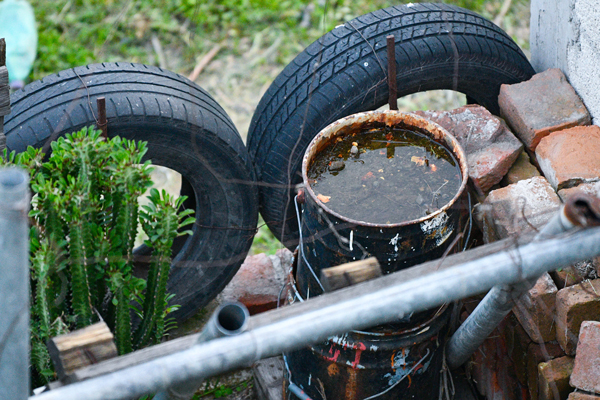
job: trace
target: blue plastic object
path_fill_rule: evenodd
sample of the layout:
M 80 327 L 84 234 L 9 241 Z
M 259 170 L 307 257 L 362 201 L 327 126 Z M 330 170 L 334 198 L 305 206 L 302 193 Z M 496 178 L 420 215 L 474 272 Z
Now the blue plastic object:
M 5 0 L 0 3 L 0 38 L 6 38 L 6 65 L 8 70 L 11 87 L 15 88 L 19 88 L 23 86 L 25 80 L 29 74 L 36 56 L 38 36 L 33 9 L 27 1 L 23 0 Z

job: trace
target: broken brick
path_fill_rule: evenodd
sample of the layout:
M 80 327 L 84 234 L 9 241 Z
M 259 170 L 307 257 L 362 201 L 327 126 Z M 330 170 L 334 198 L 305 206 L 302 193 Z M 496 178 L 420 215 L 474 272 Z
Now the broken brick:
M 485 201 L 477 208 L 477 212 L 482 215 L 484 239 L 487 242 L 533 231 L 543 226 L 555 213 L 559 209 L 561 202 L 549 183 L 542 177 L 534 177 L 529 179 L 520 181 L 509 186 L 491 191 Z
M 600 396 L 592 395 L 594 394 L 589 394 L 578 392 L 572 392 L 571 394 L 570 392 L 568 399 L 566 400 L 600 400 Z
M 572 372 L 574 361 L 572 357 L 566 356 L 554 359 L 547 362 L 543 362 L 538 365 L 538 400 L 562 400 L 567 398 L 569 394 L 573 389 L 569 384 L 569 378 Z
M 600 393 L 600 322 L 594 321 L 584 321 L 581 325 L 579 336 L 577 352 L 575 359 L 575 365 L 570 380 L 570 384 L 579 389 L 589 392 Z
M 542 139 L 535 152 L 537 160 L 544 175 L 556 190 L 572 187 L 583 183 L 599 181 L 600 177 L 600 141 L 600 126 L 586 126 L 584 127 L 577 127 L 553 133 Z
M 532 400 L 537 400 L 538 396 L 538 365 L 542 362 L 546 362 L 558 357 L 564 357 L 565 353 L 557 342 L 542 343 L 544 344 L 532 343 L 530 344 L 527 351 L 527 379 L 530 396 Z
M 591 183 L 584 183 L 574 187 L 562 189 L 557 192 L 562 201 L 565 202 L 572 195 L 576 193 L 582 193 L 595 196 L 600 197 L 600 182 L 595 182 Z
M 478 192 L 484 193 L 501 181 L 522 150 L 522 145 L 502 120 L 494 116 L 486 108 L 475 105 L 468 105 L 451 111 L 418 111 L 414 113 L 440 125 L 451 133 L 458 141 L 466 152 L 470 178 Z
M 556 339 L 556 333 L 554 321 L 555 309 L 555 300 L 558 289 L 549 274 L 545 273 L 539 278 L 534 286 L 516 302 L 513 312 L 531 339 L 537 343 L 542 343 L 551 341 Z
M 524 150 L 510 168 L 504 178 L 502 182 L 506 185 L 510 185 L 519 181 L 531 178 L 535 176 L 539 176 L 541 175 L 537 168 L 532 164 L 528 155 Z
M 579 125 L 589 125 L 591 121 L 590 114 L 573 88 L 568 82 L 564 74 L 558 69 L 551 69 L 535 75 L 528 81 L 510 85 L 502 84 L 498 98 L 501 115 L 529 150 L 534 152 L 541 139 L 553 132 Z
M 556 321 L 557 339 L 564 351 L 569 355 L 574 355 L 576 351 L 580 327 L 583 321 L 596 321 L 600 320 L 600 278 L 595 280 L 587 281 L 559 290 L 556 297 L 556 303 L 557 319 Z

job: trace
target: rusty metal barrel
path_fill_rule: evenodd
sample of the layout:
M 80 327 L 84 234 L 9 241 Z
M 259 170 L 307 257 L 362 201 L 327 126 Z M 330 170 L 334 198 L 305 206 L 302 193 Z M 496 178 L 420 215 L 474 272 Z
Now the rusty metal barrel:
M 333 123 L 321 131 L 310 144 L 305 154 L 302 167 L 304 183 L 300 226 L 301 240 L 299 247 L 295 284 L 296 298 L 314 297 L 324 291 L 317 278 L 322 269 L 373 256 L 377 258 L 384 274 L 393 272 L 441 257 L 458 234 L 462 209 L 461 197 L 465 191 L 468 178 L 467 161 L 463 150 L 455 138 L 440 126 L 419 116 L 395 111 L 374 111 L 351 115 Z M 458 162 L 461 174 L 461 185 L 452 199 L 435 212 L 418 219 L 387 224 L 377 224 L 350 219 L 329 208 L 317 198 L 308 178 L 308 171 L 316 155 L 336 138 L 372 130 L 386 128 L 409 130 L 424 135 L 446 148 Z M 351 332 L 331 338 L 325 343 L 286 354 L 288 370 L 288 384 L 298 385 L 311 399 L 344 400 L 385 399 L 437 399 L 443 358 L 442 352 L 449 312 L 447 306 L 442 308 L 404 317 L 396 323 L 374 328 L 364 332 Z

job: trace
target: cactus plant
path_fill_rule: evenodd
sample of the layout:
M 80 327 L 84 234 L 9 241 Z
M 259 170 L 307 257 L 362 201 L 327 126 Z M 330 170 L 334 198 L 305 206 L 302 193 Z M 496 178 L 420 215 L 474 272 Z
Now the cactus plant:
M 140 212 L 138 198 L 152 185 L 150 161 L 141 162 L 147 150 L 146 143 L 130 141 L 117 137 L 107 140 L 94 128 L 86 128 L 51 143 L 52 154 L 45 160 L 42 151 L 31 147 L 21 154 L 4 152 L 0 165 L 16 164 L 27 169 L 31 176 L 32 199 L 31 222 L 31 362 L 35 384 L 45 383 L 54 376 L 45 343 L 50 337 L 94 323 L 101 318 L 113 329 L 120 355 L 159 341 L 165 336 L 168 314 L 177 307 L 168 303 L 172 297 L 165 292 L 171 263 L 171 247 L 175 237 L 191 233 L 182 229 L 193 222 L 192 210 L 182 210 L 185 197 L 175 198 L 163 191 L 151 190 L 148 203 Z M 152 248 L 151 263 L 147 281 L 133 276 L 133 249 L 139 223 L 148 238 L 144 243 Z M 133 334 L 131 318 L 132 312 L 138 312 L 141 321 Z M 142 305 L 140 310 L 135 309 L 135 303 Z

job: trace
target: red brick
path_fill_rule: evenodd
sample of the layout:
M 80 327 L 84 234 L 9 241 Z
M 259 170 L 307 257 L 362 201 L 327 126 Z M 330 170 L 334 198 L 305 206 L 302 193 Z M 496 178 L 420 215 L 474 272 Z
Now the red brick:
M 584 183 L 574 187 L 570 188 L 562 189 L 558 191 L 558 195 L 564 203 L 572 194 L 579 193 L 583 193 L 600 197 L 600 182 L 595 182 L 591 183 Z
M 285 275 L 286 265 L 289 265 L 291 253 L 286 249 L 278 251 L 276 256 L 268 256 L 263 253 L 256 255 L 248 256 L 233 279 L 224 289 L 219 296 L 219 301 L 239 301 L 247 307 L 251 314 L 255 314 L 269 310 L 277 307 L 278 297 L 285 280 Z
M 558 288 L 560 289 L 580 283 L 585 280 L 598 278 L 597 272 L 597 268 L 600 264 L 599 259 L 595 259 L 591 260 L 586 260 L 560 270 L 554 271 L 551 274 Z
M 589 125 L 591 121 L 590 115 L 579 97 L 559 69 L 551 69 L 535 75 L 528 81 L 511 85 L 501 85 L 499 97 L 499 103 L 501 115 L 529 150 L 534 151 L 542 138 L 555 131 L 564 129 L 579 125 Z
M 556 297 L 557 321 L 556 319 L 557 339 L 563 349 L 569 355 L 574 355 L 576 350 L 581 325 L 583 321 L 596 321 L 600 320 L 600 285 L 600 279 L 596 279 L 591 281 L 586 281 L 576 285 L 559 290 Z
M 504 332 L 507 330 L 506 324 L 511 324 L 509 315 L 491 334 L 474 354 L 470 363 L 468 363 L 468 367 L 479 392 L 488 399 L 499 400 L 523 400 L 527 393 L 525 386 L 520 383 L 516 375 L 516 369 L 513 360 L 507 356 L 510 352 Z
M 538 280 L 533 288 L 531 289 L 517 301 L 513 311 L 515 315 L 531 339 L 537 343 L 542 343 L 551 341 L 556 339 L 556 331 L 554 321 L 554 317 L 556 310 L 555 303 L 556 295 L 558 290 L 554 282 L 548 273 L 544 273 Z
M 538 365 L 538 400 L 566 400 L 570 392 L 574 391 L 569 384 L 569 378 L 573 369 L 573 358 L 566 356 L 551 360 L 547 362 L 543 362 Z
M 541 344 L 533 343 L 530 344 L 527 351 L 527 371 L 528 387 L 531 399 L 532 400 L 538 400 L 538 365 L 542 362 L 546 362 L 558 357 L 563 357 L 565 353 L 557 342 L 550 342 Z
M 531 178 L 535 176 L 540 176 L 538 169 L 532 164 L 528 155 L 524 150 L 510 168 L 502 181 L 503 185 L 507 185 L 515 183 L 519 181 Z
M 553 133 L 542 139 L 535 152 L 537 160 L 544 175 L 556 190 L 575 186 L 581 183 L 594 182 L 600 179 L 600 141 L 600 126 L 587 126 L 585 127 L 577 127 Z
M 581 324 L 577 352 L 575 359 L 575 364 L 570 381 L 571 385 L 579 389 L 589 392 L 600 393 L 600 322 L 592 321 L 585 321 Z
M 587 394 L 579 392 L 573 392 L 569 395 L 568 400 L 600 400 L 600 396 L 593 395 L 591 394 Z
M 487 242 L 525 233 L 533 230 L 532 226 L 539 229 L 549 220 L 560 207 L 560 200 L 548 182 L 542 177 L 533 177 L 502 188 L 491 191 L 485 201 L 478 208 L 478 213 L 483 214 L 483 226 L 484 238 Z M 492 234 L 496 237 L 485 237 L 491 235 Z
M 527 377 L 527 356 L 528 348 L 531 343 L 531 339 L 527 333 L 523 328 L 514 315 L 509 315 L 509 317 L 506 321 L 502 334 L 505 338 L 509 356 L 514 364 L 515 374 L 517 378 L 522 385 L 527 386 L 528 382 Z
M 491 187 L 500 182 L 518 156 L 522 149 L 522 144 L 512 133 L 503 121 L 493 115 L 483 107 L 475 105 L 469 105 L 450 111 L 420 111 L 414 112 L 438 124 L 455 136 L 467 154 L 467 158 L 469 169 L 469 176 L 475 187 L 481 194 L 489 191 Z

